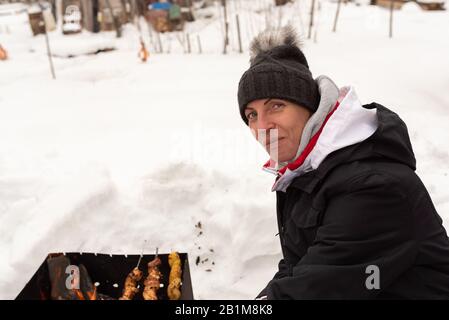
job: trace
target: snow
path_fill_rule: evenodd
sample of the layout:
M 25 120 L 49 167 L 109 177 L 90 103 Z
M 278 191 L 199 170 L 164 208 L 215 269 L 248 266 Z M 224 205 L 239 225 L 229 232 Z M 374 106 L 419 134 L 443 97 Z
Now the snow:
M 404 3 L 401 8 L 402 13 L 403 12 L 406 11 L 416 12 L 417 11 L 421 11 L 423 10 L 418 3 L 417 3 L 413 1 L 409 1 L 409 2 Z
M 55 42 L 51 48 L 52 52 L 52 55 L 59 57 L 68 57 L 84 55 L 98 53 L 96 52 L 107 50 L 114 50 L 116 47 L 114 36 L 111 32 L 108 37 L 102 34 L 94 34 L 87 32 L 83 32 L 81 33 L 73 34 L 62 37 Z M 79 30 L 79 24 L 75 23 L 67 23 L 63 25 L 63 31 L 75 31 Z
M 182 35 L 162 35 L 165 54 L 156 54 L 145 24 L 142 32 L 151 54 L 146 65 L 138 60 L 139 36 L 134 25 L 125 26 L 123 38 L 115 40 L 113 32 L 96 35 L 86 33 L 64 36 L 55 32 L 49 33 L 57 79 L 51 80 L 44 36 L 32 37 L 28 26 L 9 17 L 0 17 L 0 25 L 9 24 L 10 32 L 0 32 L 0 43 L 9 51 L 10 59 L 0 63 L 0 253 L 0 298 L 11 299 L 17 295 L 49 252 L 140 253 L 145 239 L 148 244 L 145 252 L 178 250 L 189 254 L 194 294 L 197 299 L 253 299 L 275 273 L 280 254 L 275 212 L 275 195 L 270 192 L 274 177 L 260 169 L 267 158 L 241 120 L 238 111 L 236 93 L 239 78 L 248 65 L 248 53 L 238 54 L 234 12 L 239 12 L 244 49 L 255 34 L 281 17 L 283 25 L 290 20 L 307 36 L 308 17 L 305 2 L 299 2 L 280 8 L 271 8 L 271 15 L 259 8 L 256 14 L 246 1 L 232 1 L 230 7 L 230 55 L 221 55 L 223 27 L 219 7 L 213 7 L 214 17 L 188 24 L 193 54 L 183 54 Z M 394 38 L 388 39 L 389 10 L 370 6 L 342 5 L 336 34 L 331 31 L 336 3 L 322 2 L 317 18 L 318 28 L 304 44 L 304 50 L 314 75 L 327 74 L 340 86 L 354 85 L 363 104 L 377 101 L 398 112 L 407 124 L 418 162 L 418 173 L 427 187 L 447 228 L 449 221 L 449 133 L 446 127 L 449 122 L 449 25 L 448 12 L 395 11 Z M 116 51 L 86 56 L 101 43 L 113 45 Z M 197 35 L 201 40 L 203 55 L 198 54 Z M 197 255 L 207 262 L 195 265 Z M 201 220 L 202 229 L 194 227 Z
M 64 23 L 63 27 L 63 31 L 68 32 L 78 32 L 82 29 L 80 24 L 79 23 L 67 22 L 69 23 Z M 79 55 L 78 53 L 77 55 Z
M 18 41 L 20 36 L 27 35 L 31 35 L 31 28 L 29 24 L 29 20 L 26 6 L 19 4 L 5 4 L 0 6 L 0 39 L 2 39 L 6 36 L 3 34 L 15 34 Z
M 42 8 L 43 7 L 45 11 L 50 9 L 50 4 L 48 3 L 42 3 L 42 6 L 39 4 L 34 4 L 30 5 L 29 10 L 28 8 L 28 13 L 37 13 L 42 12 Z
M 27 8 L 29 8 L 24 4 L 19 3 L 16 3 L 12 4 L 6 4 L 0 5 L 0 16 L 6 16 L 13 15 L 25 12 L 27 12 Z
M 446 0 L 420 0 L 417 2 L 422 3 L 438 3 L 445 4 L 446 2 Z

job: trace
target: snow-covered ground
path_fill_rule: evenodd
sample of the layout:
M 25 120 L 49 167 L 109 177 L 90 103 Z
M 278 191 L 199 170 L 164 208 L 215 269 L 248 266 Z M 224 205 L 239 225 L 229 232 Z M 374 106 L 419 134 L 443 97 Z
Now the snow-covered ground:
M 239 78 L 248 65 L 248 53 L 238 54 L 234 12 L 239 12 L 244 48 L 248 47 L 249 40 L 268 23 L 275 24 L 280 16 L 283 24 L 291 22 L 306 36 L 308 19 L 305 2 L 297 2 L 280 9 L 273 7 L 271 13 L 250 11 L 246 1 L 235 1 L 230 4 L 231 38 L 230 55 L 222 56 L 222 27 L 218 8 L 211 8 L 213 18 L 188 25 L 193 54 L 183 54 L 181 35 L 162 38 L 164 49 L 171 54 L 155 54 L 151 44 L 151 57 L 145 65 L 137 59 L 138 34 L 134 26 L 126 26 L 123 39 L 116 40 L 113 33 L 102 34 L 98 40 L 91 34 L 65 36 L 50 32 L 57 80 L 52 80 L 43 36 L 33 37 L 24 26 L 26 21 L 0 19 L 0 43 L 9 51 L 10 59 L 0 64 L 0 298 L 14 299 L 49 252 L 72 251 L 114 253 L 140 253 L 145 239 L 148 243 L 146 252 L 178 250 L 189 253 L 194 294 L 197 299 L 251 299 L 264 287 L 275 271 L 280 256 L 275 213 L 275 196 L 270 190 L 274 178 L 260 169 L 267 157 L 241 121 L 238 111 L 236 93 Z M 331 32 L 336 3 L 322 2 L 317 18 L 318 26 L 312 35 L 316 40 L 305 40 L 304 50 L 314 75 L 327 74 L 339 85 L 354 85 L 363 103 L 378 102 L 398 112 L 407 123 L 418 162 L 418 172 L 432 196 L 437 209 L 449 228 L 449 12 L 424 12 L 412 6 L 395 13 L 394 39 L 388 39 L 388 10 L 369 6 L 342 5 L 337 33 Z M 73 50 L 79 55 L 105 43 L 114 45 L 117 50 L 96 55 L 82 55 L 69 59 L 60 57 Z M 198 54 L 198 35 L 204 54 Z M 143 28 L 145 41 L 150 42 L 147 29 Z M 195 265 L 197 255 L 202 262 Z M 202 229 L 195 226 L 200 220 Z

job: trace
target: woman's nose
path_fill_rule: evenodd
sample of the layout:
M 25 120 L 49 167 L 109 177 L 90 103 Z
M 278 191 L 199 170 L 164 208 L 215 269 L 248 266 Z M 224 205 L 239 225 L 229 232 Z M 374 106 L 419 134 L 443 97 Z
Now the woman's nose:
M 262 130 L 260 129 L 268 131 L 275 128 L 275 124 L 273 122 L 268 116 L 260 115 L 257 119 L 257 129 Z
M 277 135 L 276 124 L 269 119 L 265 118 L 258 118 L 257 123 L 255 130 L 255 136 L 256 138 L 264 147 L 268 145 L 270 140 L 274 139 L 273 133 L 276 133 L 276 137 Z

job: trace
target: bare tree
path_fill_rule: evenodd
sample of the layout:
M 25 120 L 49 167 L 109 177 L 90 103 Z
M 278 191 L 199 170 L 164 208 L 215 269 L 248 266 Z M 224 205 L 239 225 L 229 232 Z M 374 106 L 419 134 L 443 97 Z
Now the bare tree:
M 390 0 L 390 14 L 389 31 L 389 37 L 392 38 L 393 36 L 393 18 L 394 4 L 395 0 Z
M 49 61 L 52 77 L 55 81 L 56 78 L 52 57 L 51 49 L 49 40 L 45 18 L 43 18 L 44 27 L 44 31 L 46 43 L 47 53 Z M 42 12 L 45 10 L 44 4 L 40 2 L 39 5 Z
M 236 17 L 236 21 L 238 37 L 239 51 L 241 53 L 243 53 L 242 44 L 241 34 L 240 25 L 239 15 L 237 13 Z
M 113 22 L 116 32 L 117 38 L 121 38 L 122 35 L 120 23 L 117 17 L 114 13 L 110 0 L 105 0 L 105 2 L 112 17 Z
M 340 9 L 342 0 L 338 0 L 337 8 L 335 17 L 334 21 L 333 32 L 336 32 L 337 25 Z
M 312 28 L 314 23 L 314 12 L 315 4 L 315 0 L 312 0 L 312 4 L 310 14 L 310 20 L 308 34 L 308 39 L 311 39 L 312 32 Z
M 225 32 L 224 43 L 223 54 L 227 54 L 227 48 L 229 44 L 229 27 L 227 15 L 227 0 L 221 0 L 224 12 L 224 20 Z

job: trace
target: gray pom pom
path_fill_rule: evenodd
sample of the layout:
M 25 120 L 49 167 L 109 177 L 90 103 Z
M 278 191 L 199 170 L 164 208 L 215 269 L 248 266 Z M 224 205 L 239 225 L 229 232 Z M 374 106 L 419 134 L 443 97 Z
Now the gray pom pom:
M 252 65 L 254 61 L 258 54 L 269 51 L 275 47 L 282 45 L 289 45 L 296 46 L 301 49 L 302 44 L 295 30 L 290 24 L 281 28 L 275 29 L 267 29 L 257 35 L 252 41 L 250 45 L 250 62 Z

